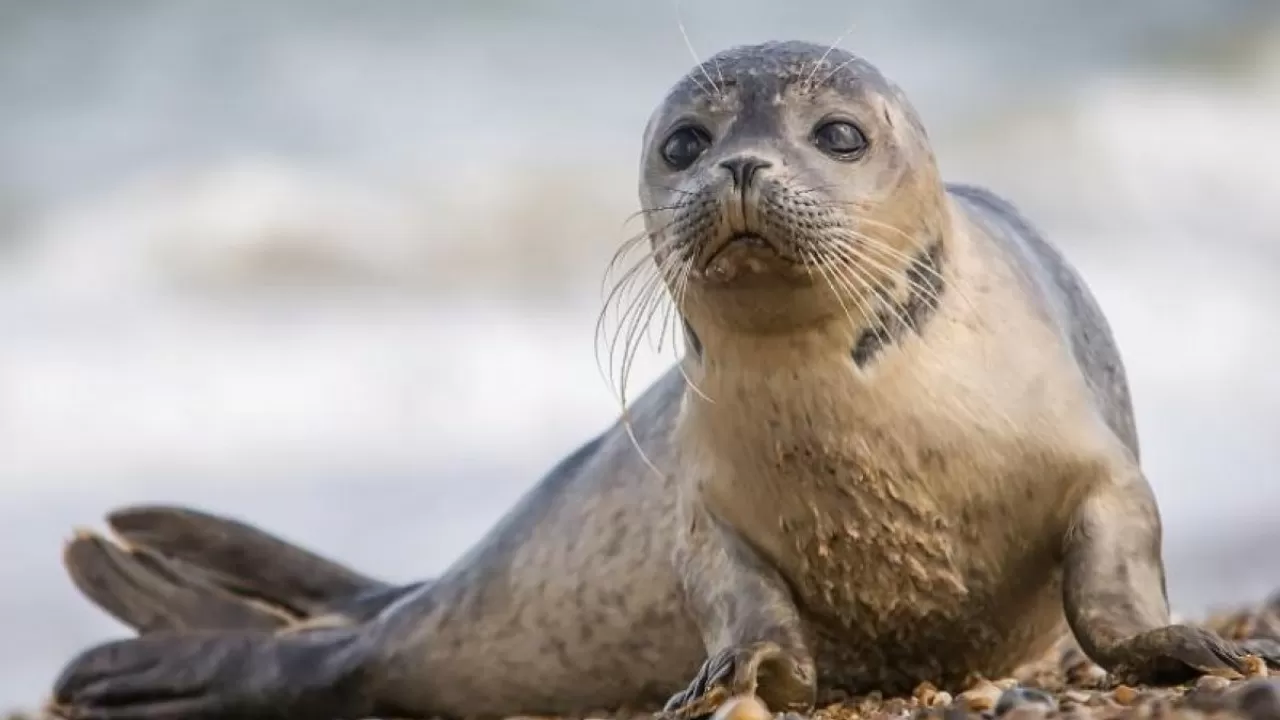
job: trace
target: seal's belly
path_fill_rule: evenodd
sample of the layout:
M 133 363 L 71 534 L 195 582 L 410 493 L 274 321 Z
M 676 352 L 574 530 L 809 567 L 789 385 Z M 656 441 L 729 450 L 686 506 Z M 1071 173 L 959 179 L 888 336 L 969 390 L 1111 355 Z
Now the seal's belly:
M 809 453 L 808 458 L 790 457 L 783 465 L 791 471 L 763 485 L 788 489 L 767 502 L 736 505 L 743 514 L 731 522 L 745 531 L 791 585 L 809 628 L 823 687 L 859 692 L 875 689 L 906 692 L 925 679 L 946 688 L 960 683 L 970 671 L 996 677 L 1047 650 L 1063 629 L 1058 552 L 1065 530 L 1065 498 L 1054 497 L 1067 480 L 1053 477 L 1050 467 L 1030 460 L 975 471 L 974 462 L 913 462 L 876 465 L 839 453 Z

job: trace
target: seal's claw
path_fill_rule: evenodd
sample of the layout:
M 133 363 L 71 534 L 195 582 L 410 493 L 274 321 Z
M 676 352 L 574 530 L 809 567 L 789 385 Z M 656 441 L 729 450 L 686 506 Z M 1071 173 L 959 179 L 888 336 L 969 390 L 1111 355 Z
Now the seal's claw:
M 1171 625 L 1137 635 L 1121 644 L 1113 655 L 1112 673 L 1139 682 L 1155 684 L 1177 684 L 1188 681 L 1199 675 L 1229 672 L 1243 675 L 1246 670 L 1244 659 L 1247 651 L 1238 644 L 1226 640 L 1206 629 L 1182 625 Z
M 686 690 L 676 694 L 667 702 L 664 713 L 686 720 L 710 716 L 728 697 L 755 694 L 774 712 L 805 711 L 813 706 L 816 690 L 812 660 L 770 642 L 763 642 L 721 650 L 708 658 Z

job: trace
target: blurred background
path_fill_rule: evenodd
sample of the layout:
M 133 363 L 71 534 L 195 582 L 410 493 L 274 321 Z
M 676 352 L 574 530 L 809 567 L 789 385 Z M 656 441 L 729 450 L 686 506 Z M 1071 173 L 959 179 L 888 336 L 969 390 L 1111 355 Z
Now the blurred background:
M 616 418 L 617 405 L 592 351 L 602 272 L 616 245 L 633 232 L 640 131 L 669 85 L 692 66 L 671 2 L 238 0 L 92 3 L 0 0 L 0 539 L 1 707 L 35 704 L 70 654 L 124 630 L 78 596 L 59 568 L 60 545 L 76 526 L 96 526 L 107 509 L 136 502 L 182 502 L 249 520 L 375 574 L 404 581 L 438 572 L 484 532 L 553 462 Z M 926 121 L 948 179 L 984 183 L 1016 201 L 1076 262 L 1111 316 L 1134 386 L 1146 468 L 1163 503 L 1171 600 L 1187 614 L 1259 599 L 1280 585 L 1276 555 L 1280 402 L 1275 311 L 1280 301 L 1280 5 L 1273 0 L 985 1 L 686 0 L 681 14 L 702 57 L 731 45 L 779 38 L 830 43 L 853 25 L 842 45 L 869 58 L 906 89 Z M 646 385 L 672 358 L 646 348 L 632 387 Z

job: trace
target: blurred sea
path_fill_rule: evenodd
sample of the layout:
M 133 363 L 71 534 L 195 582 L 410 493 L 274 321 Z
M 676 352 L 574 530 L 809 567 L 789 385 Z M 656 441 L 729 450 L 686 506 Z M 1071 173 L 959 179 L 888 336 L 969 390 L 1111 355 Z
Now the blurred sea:
M 618 409 L 592 352 L 601 275 L 610 253 L 632 231 L 639 135 L 664 90 L 692 64 L 669 3 L 514 2 L 152 1 L 100 3 L 0 0 L 0 532 L 0 622 L 9 646 L 0 671 L 0 707 L 38 702 L 60 664 L 86 644 L 123 630 L 76 595 L 58 565 L 61 541 L 121 503 L 181 502 L 242 517 L 376 574 L 404 580 L 436 573 L 481 535 L 554 461 L 612 421 Z M 702 56 L 729 45 L 771 39 L 835 40 L 869 58 L 903 86 L 925 118 L 948 179 L 986 183 L 1017 202 L 1077 263 L 1110 315 L 1127 361 L 1137 404 L 1145 465 L 1163 504 L 1171 599 L 1184 612 L 1259 598 L 1280 585 L 1276 540 L 1280 341 L 1274 332 L 1280 245 L 1280 5 L 1271 0 L 1187 0 L 1036 2 L 686 0 L 681 14 Z M 671 358 L 652 352 L 642 357 L 632 387 L 643 387 Z

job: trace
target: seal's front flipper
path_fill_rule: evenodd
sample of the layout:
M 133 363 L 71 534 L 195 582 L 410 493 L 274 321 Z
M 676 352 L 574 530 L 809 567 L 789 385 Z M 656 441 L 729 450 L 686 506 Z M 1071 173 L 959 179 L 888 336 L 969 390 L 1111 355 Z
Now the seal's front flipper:
M 110 514 L 107 520 L 112 530 L 130 546 L 148 549 L 163 556 L 179 560 L 208 574 L 211 580 L 233 592 L 284 607 L 301 616 L 319 615 L 352 598 L 386 588 L 387 584 L 364 575 L 242 522 L 186 508 L 161 506 L 135 506 L 120 509 Z
M 1125 681 L 1159 684 L 1178 684 L 1208 673 L 1244 673 L 1246 654 L 1256 648 L 1270 665 L 1280 666 L 1276 644 L 1263 641 L 1231 642 L 1204 628 L 1171 624 L 1161 554 L 1161 524 L 1152 490 L 1134 464 L 1127 464 L 1095 483 L 1093 492 L 1078 508 L 1064 547 L 1064 607 L 1067 619 L 1080 646 L 1094 661 Z
M 798 707 L 802 704 L 813 704 L 808 698 L 811 692 L 805 680 L 812 677 L 812 671 L 802 666 L 806 661 L 797 654 L 770 642 L 760 642 L 753 644 L 729 647 L 714 654 L 705 662 L 688 688 L 672 697 L 665 706 L 664 712 L 683 718 L 696 718 L 711 714 L 728 698 L 741 695 L 760 694 L 769 708 L 782 707 Z
M 118 620 L 144 633 L 168 630 L 209 628 L 270 629 L 282 627 L 293 619 L 281 610 L 235 596 L 203 580 L 198 573 L 185 570 L 180 565 L 142 549 L 124 549 L 95 534 L 83 533 L 78 535 L 64 548 L 63 561 L 68 573 L 76 587 L 86 596 Z
M 72 660 L 56 680 L 49 711 L 59 717 L 89 720 L 196 720 L 222 718 L 363 718 L 375 714 L 362 687 L 367 653 L 361 635 L 351 628 L 342 628 L 281 636 L 260 632 L 215 632 L 159 633 L 93 647 Z
M 708 650 L 708 658 L 688 688 L 669 699 L 664 713 L 680 718 L 695 718 L 710 714 L 728 697 L 755 693 L 773 713 L 811 710 L 816 698 L 816 678 L 814 662 L 805 644 L 799 613 L 782 578 L 741 538 L 702 509 L 689 509 L 698 516 L 685 524 L 675 559 L 688 605 L 698 623 Z
M 1168 625 L 1139 633 L 1124 640 L 1111 649 L 1108 668 L 1116 676 L 1134 682 L 1147 682 L 1157 684 L 1180 684 L 1200 675 L 1227 672 L 1245 674 L 1245 651 L 1237 644 L 1222 638 L 1209 630 L 1188 625 Z

